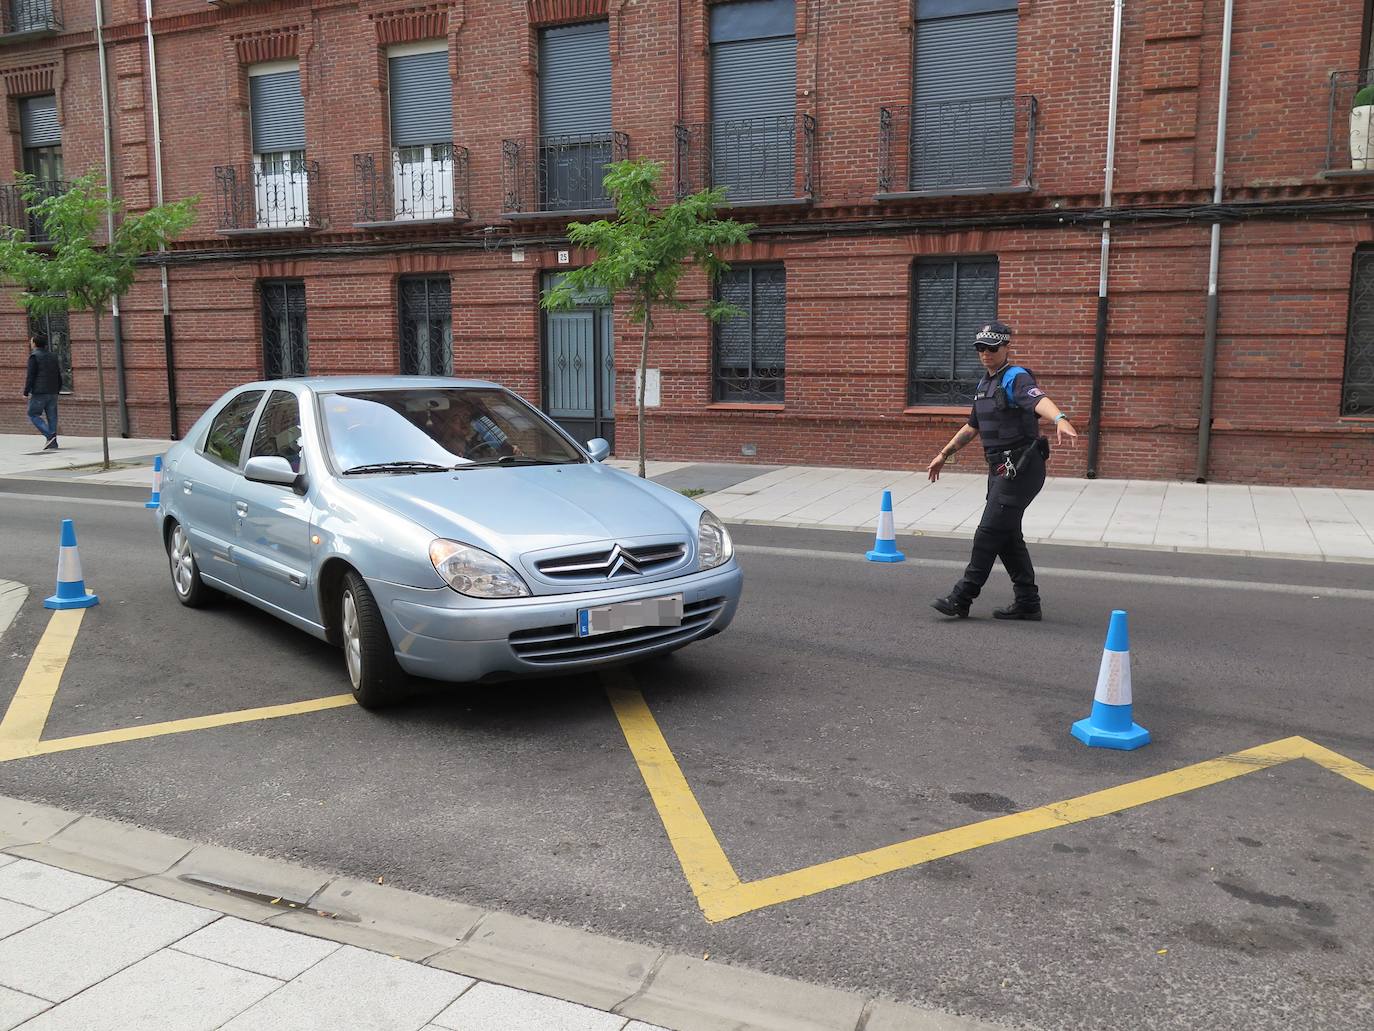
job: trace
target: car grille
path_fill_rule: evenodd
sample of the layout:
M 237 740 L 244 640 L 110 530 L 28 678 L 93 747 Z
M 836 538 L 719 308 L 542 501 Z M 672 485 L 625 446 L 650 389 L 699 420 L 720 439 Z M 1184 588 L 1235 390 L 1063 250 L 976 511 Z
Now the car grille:
M 680 542 L 666 542 L 632 547 L 614 546 L 594 551 L 542 560 L 534 566 L 541 576 L 551 580 L 610 580 L 657 573 L 676 565 L 686 555 L 686 545 Z
M 686 643 L 707 629 L 724 606 L 725 598 L 713 598 L 684 605 L 682 625 L 674 627 L 649 627 L 604 634 L 586 638 L 578 637 L 576 624 L 545 627 L 514 632 L 509 637 L 510 645 L 517 656 L 527 662 L 544 665 L 572 664 L 623 657 Z

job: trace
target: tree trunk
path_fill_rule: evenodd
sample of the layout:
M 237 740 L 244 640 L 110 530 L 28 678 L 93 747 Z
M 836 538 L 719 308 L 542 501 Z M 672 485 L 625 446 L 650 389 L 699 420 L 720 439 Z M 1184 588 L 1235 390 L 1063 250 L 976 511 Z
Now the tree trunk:
M 103 469 L 108 471 L 111 467 L 108 443 L 108 414 L 106 408 L 106 399 L 101 328 L 101 316 L 103 304 L 92 308 L 95 333 L 98 392 L 100 409 L 103 463 Z
M 652 319 L 650 306 L 646 301 L 644 312 L 644 326 L 639 366 L 637 409 L 638 441 L 638 475 L 642 478 L 646 478 L 645 449 L 645 403 L 647 379 L 647 359 Z

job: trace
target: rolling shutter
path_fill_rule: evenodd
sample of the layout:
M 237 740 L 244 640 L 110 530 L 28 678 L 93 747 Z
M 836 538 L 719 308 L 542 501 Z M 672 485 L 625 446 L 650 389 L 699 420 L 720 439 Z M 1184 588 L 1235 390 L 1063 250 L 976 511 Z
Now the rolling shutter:
M 446 50 L 393 57 L 389 58 L 389 91 L 392 146 L 403 147 L 452 142 L 452 86 Z
M 263 154 L 305 150 L 304 112 L 298 69 L 250 76 L 250 93 L 253 152 Z
M 20 113 L 22 145 L 26 148 L 57 146 L 61 146 L 61 127 L 58 121 L 54 94 L 25 98 L 20 101 Z
M 611 132 L 611 77 L 608 21 L 597 22 L 543 29 L 540 38 L 540 133 L 545 136 L 598 134 Z
M 1015 123 L 1017 12 L 1014 5 L 1005 10 L 982 10 L 945 17 L 930 17 L 951 9 L 1002 6 L 1006 3 L 931 3 L 918 6 L 915 52 L 911 178 L 911 190 L 1009 185 L 1011 180 Z

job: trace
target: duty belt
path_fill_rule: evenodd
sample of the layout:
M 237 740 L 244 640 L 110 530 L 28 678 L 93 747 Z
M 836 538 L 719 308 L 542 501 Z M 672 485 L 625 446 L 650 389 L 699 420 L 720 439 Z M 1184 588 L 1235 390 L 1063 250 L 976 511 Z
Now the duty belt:
M 1000 476 L 1010 480 L 1015 478 L 1024 467 L 1032 451 L 1036 445 L 1036 441 L 1017 448 L 998 450 L 987 453 L 987 459 L 993 475 Z

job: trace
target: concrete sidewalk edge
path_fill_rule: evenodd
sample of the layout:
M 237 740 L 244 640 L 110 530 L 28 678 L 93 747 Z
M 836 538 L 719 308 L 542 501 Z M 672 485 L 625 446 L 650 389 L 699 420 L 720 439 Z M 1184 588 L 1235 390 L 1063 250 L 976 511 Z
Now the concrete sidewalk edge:
M 368 949 L 520 989 L 553 996 L 641 1021 L 661 1021 L 679 1031 L 997 1031 L 998 1025 L 677 954 L 576 929 L 346 877 L 7 796 L 0 796 L 0 852 L 93 876 L 230 915 Z

